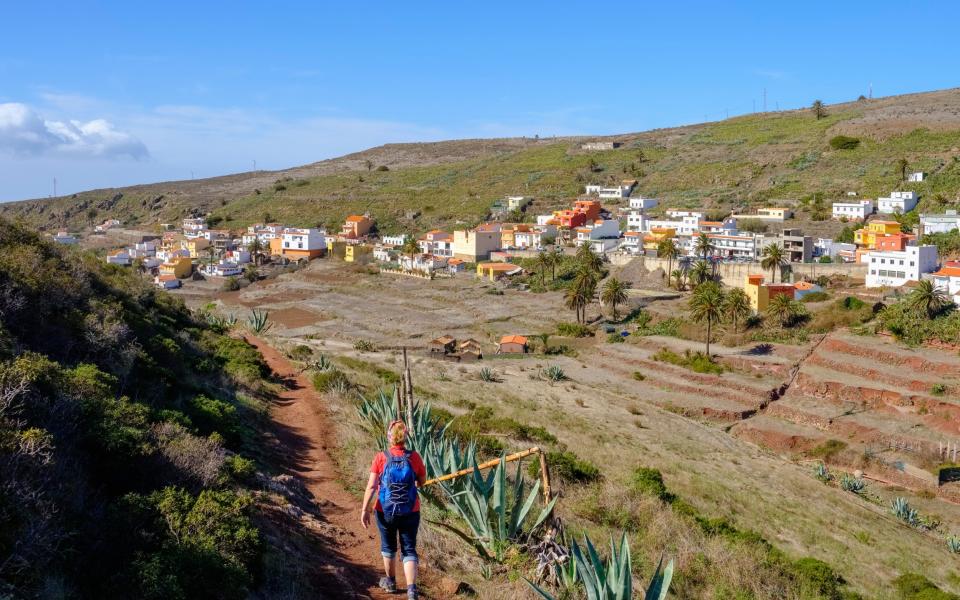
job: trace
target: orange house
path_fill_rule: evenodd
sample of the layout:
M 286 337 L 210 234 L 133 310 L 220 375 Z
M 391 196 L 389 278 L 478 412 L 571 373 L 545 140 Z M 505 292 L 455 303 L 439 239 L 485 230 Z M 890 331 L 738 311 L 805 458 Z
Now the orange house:
M 367 235 L 371 230 L 373 223 L 372 219 L 364 215 L 352 215 L 347 217 L 341 231 L 341 235 L 348 238 L 358 238 Z
M 585 217 L 585 222 L 593 222 L 599 218 L 601 209 L 601 205 L 599 201 L 593 200 L 577 200 L 574 204 L 574 211 L 578 211 L 584 213 Z
M 915 235 L 900 233 L 880 235 L 875 237 L 875 249 L 879 251 L 903 251 L 909 242 L 916 239 Z

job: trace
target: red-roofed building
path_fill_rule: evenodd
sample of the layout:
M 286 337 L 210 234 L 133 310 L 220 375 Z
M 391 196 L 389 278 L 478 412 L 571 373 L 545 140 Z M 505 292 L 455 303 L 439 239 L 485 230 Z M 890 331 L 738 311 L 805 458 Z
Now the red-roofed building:
M 934 284 L 943 292 L 949 294 L 954 303 L 960 305 L 960 261 L 946 261 L 939 270 L 931 274 Z
M 528 341 L 526 337 L 519 335 L 508 335 L 502 337 L 498 345 L 497 352 L 499 354 L 522 354 L 528 352 Z

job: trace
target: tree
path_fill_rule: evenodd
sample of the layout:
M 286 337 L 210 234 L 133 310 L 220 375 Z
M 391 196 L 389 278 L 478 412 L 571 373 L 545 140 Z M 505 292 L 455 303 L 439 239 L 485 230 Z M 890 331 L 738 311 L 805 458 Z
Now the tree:
M 244 272 L 244 276 L 249 282 L 253 283 L 259 280 L 259 272 L 255 265 L 248 265 Z
M 739 321 L 749 316 L 751 308 L 748 296 L 742 288 L 734 288 L 726 294 L 724 309 L 727 317 L 733 324 L 735 333 L 738 333 L 738 325 Z
M 695 254 L 702 256 L 703 260 L 706 261 L 713 249 L 713 246 L 706 234 L 700 233 L 697 238 L 695 246 Z
M 588 289 L 583 285 L 578 285 L 578 280 L 575 280 L 573 284 L 567 290 L 565 294 L 565 303 L 568 308 L 575 311 L 576 319 L 577 323 L 582 323 L 581 313 L 585 313 L 586 306 L 589 302 Z
M 595 273 L 599 272 L 602 266 L 602 258 L 593 251 L 589 244 L 584 244 L 577 250 L 576 259 L 580 270 L 585 270 L 589 272 Z
M 949 304 L 949 300 L 944 292 L 930 280 L 921 280 L 913 291 L 906 298 L 907 306 L 913 311 L 924 315 L 928 318 L 932 319 L 938 314 Z
M 660 241 L 657 247 L 657 256 L 661 258 L 666 258 L 668 261 L 668 268 L 667 272 L 668 274 L 672 272 L 672 264 L 679 254 L 679 251 L 673 239 L 671 237 Z
M 811 110 L 814 114 L 817 120 L 824 118 L 827 114 L 824 103 L 820 99 L 815 100 L 811 106 Z
M 213 264 L 215 260 L 215 257 L 217 253 L 217 248 L 213 245 L 209 245 L 206 250 L 207 250 L 208 260 L 209 264 Z
M 373 167 L 373 163 L 371 160 L 367 159 L 363 163 L 367 171 L 371 171 Z
M 792 319 L 803 312 L 803 306 L 785 294 L 777 294 L 770 300 L 766 310 L 767 314 L 779 320 L 783 327 L 788 327 Z
M 907 177 L 907 171 L 909 167 L 908 161 L 904 158 L 899 158 L 896 163 L 896 170 L 900 172 L 901 177 L 901 181 L 906 181 Z
M 556 279 L 556 267 L 560 264 L 562 257 L 562 253 L 559 247 L 555 246 L 552 252 L 550 252 L 551 277 L 552 281 Z
M 712 279 L 710 267 L 706 262 L 701 260 L 696 262 L 690 271 L 690 278 L 693 283 L 693 287 L 696 288 L 700 285 L 706 283 Z
M 772 243 L 763 248 L 762 255 L 761 265 L 763 269 L 770 269 L 773 277 L 773 282 L 776 283 L 777 273 L 786 263 L 784 247 L 776 243 Z
M 725 301 L 723 293 L 719 285 L 715 282 L 710 281 L 697 287 L 690 299 L 689 304 L 690 317 L 696 322 L 701 323 L 706 322 L 707 326 L 706 353 L 710 357 L 710 344 L 713 324 L 722 321 Z
M 679 269 L 671 271 L 670 276 L 676 281 L 676 288 L 678 291 L 682 291 L 681 280 L 683 276 L 683 271 Z M 668 287 L 670 282 L 668 277 Z
M 259 265 L 261 258 L 261 253 L 264 246 L 258 237 L 255 236 L 251 242 L 249 243 L 247 248 L 252 256 L 255 265 Z
M 549 252 L 543 251 L 538 254 L 535 260 L 536 267 L 539 271 L 541 286 L 545 285 L 545 275 L 548 268 L 550 268 L 552 260 Z
M 410 259 L 410 269 L 413 270 L 413 261 L 415 256 L 420 253 L 420 248 L 416 239 L 412 236 L 410 236 L 405 239 L 400 251 Z
M 542 351 L 545 355 L 549 349 L 549 343 L 550 333 L 541 333 L 533 336 L 541 342 L 542 346 Z
M 604 285 L 600 297 L 602 303 L 611 305 L 614 321 L 619 320 L 619 316 L 617 308 L 620 304 L 626 303 L 628 299 L 627 290 L 627 285 L 623 282 L 612 276 Z

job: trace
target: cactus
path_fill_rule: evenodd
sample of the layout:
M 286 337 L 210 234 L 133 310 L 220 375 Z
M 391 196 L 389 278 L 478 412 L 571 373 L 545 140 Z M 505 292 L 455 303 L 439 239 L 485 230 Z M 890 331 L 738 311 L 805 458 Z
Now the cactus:
M 626 537 L 623 533 L 618 549 L 611 538 L 609 559 L 602 561 L 588 536 L 583 537 L 586 554 L 575 541 L 571 547 L 571 554 L 576 565 L 576 578 L 583 584 L 588 600 L 629 600 L 633 598 L 630 550 Z M 674 565 L 672 559 L 664 569 L 662 557 L 644 594 L 645 600 L 665 600 L 672 578 Z M 527 580 L 528 585 L 544 600 L 555 600 L 554 596 Z
M 865 490 L 865 483 L 863 479 L 844 474 L 840 481 L 840 487 L 844 490 L 859 495 Z
M 272 327 L 272 323 L 269 322 L 269 312 L 264 310 L 253 309 L 251 314 L 247 320 L 248 327 L 255 333 L 258 335 L 265 333 Z
M 910 506 L 906 499 L 902 497 L 897 497 L 892 501 L 890 511 L 898 519 L 911 526 L 919 526 L 920 520 L 918 511 Z

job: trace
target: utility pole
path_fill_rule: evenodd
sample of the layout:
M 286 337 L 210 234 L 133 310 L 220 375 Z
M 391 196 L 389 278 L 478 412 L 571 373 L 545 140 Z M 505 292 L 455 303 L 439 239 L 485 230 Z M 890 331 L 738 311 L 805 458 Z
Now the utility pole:
M 766 88 L 763 88 L 763 112 L 766 113 L 767 111 L 767 92 Z
M 57 196 L 57 180 L 55 176 L 53 179 L 53 197 L 56 198 Z
M 756 101 L 754 98 L 752 101 L 752 113 L 756 113 Z
M 257 170 L 257 164 L 255 158 L 253 161 L 253 171 L 256 172 Z

